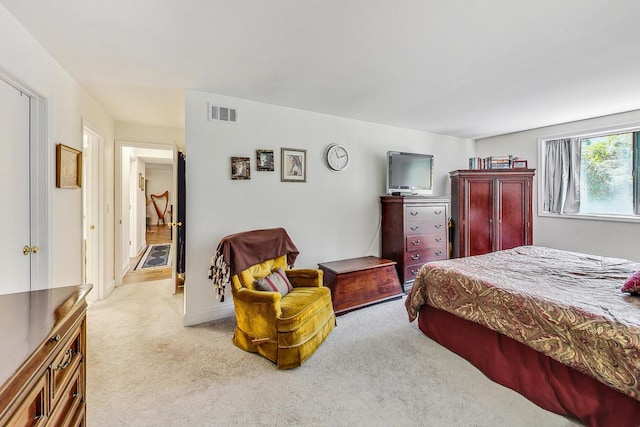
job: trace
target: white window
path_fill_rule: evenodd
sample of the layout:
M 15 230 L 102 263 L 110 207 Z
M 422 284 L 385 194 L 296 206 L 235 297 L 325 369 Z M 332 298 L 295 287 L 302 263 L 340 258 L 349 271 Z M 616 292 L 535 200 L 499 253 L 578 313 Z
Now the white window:
M 638 162 L 640 127 L 542 139 L 540 141 L 540 162 L 539 213 L 544 216 L 600 218 L 618 220 L 640 220 L 640 212 L 638 192 L 639 185 Z

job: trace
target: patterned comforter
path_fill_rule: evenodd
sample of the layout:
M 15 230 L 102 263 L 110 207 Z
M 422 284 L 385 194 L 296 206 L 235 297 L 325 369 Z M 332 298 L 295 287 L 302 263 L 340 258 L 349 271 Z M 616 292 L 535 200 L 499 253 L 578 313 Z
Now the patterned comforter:
M 406 302 L 410 322 L 415 320 L 422 305 L 427 304 L 482 325 L 518 341 L 558 361 L 590 376 L 640 401 L 640 297 L 622 293 L 621 288 L 626 278 L 640 268 L 640 263 L 533 246 L 524 246 L 479 256 L 428 263 L 422 267 Z

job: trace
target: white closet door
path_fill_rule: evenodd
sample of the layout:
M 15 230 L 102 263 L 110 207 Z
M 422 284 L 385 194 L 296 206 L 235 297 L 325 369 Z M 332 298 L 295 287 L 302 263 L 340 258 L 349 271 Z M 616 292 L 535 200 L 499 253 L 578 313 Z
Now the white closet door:
M 0 226 L 2 230 L 0 241 L 0 267 L 3 277 L 0 283 L 0 294 L 30 291 L 30 260 L 32 255 L 23 255 L 23 246 L 31 246 L 30 231 L 29 134 L 30 98 L 0 79 L 0 195 L 2 199 L 0 211 Z

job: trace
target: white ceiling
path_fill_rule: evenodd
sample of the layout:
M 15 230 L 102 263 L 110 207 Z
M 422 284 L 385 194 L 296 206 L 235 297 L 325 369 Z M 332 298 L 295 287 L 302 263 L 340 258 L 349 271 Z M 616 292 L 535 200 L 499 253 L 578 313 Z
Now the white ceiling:
M 184 127 L 184 89 L 194 89 L 351 118 L 468 138 L 484 137 L 626 111 L 640 109 L 640 1 L 614 0 L 269 0 L 0 0 L 40 43 L 119 121 L 166 126 Z

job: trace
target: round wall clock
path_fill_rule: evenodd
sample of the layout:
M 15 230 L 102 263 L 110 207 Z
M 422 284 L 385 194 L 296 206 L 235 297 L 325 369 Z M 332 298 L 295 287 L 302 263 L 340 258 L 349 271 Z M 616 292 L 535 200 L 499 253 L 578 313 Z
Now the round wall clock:
M 326 155 L 326 161 L 329 168 L 335 171 L 342 171 L 348 166 L 349 162 L 349 155 L 347 150 L 343 146 L 336 144 L 332 144 L 327 148 Z

